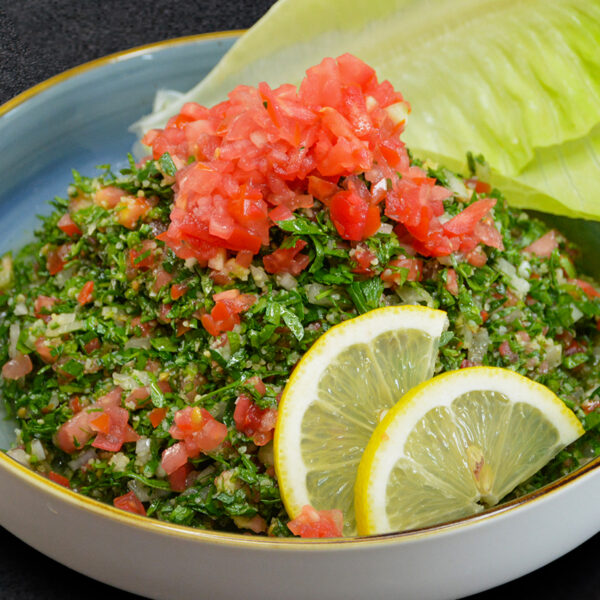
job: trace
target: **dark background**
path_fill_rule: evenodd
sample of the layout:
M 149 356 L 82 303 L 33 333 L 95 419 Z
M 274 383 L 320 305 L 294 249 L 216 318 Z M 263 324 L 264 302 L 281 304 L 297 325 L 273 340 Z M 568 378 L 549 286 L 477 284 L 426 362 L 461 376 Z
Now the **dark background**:
M 171 38 L 213 31 L 248 28 L 272 6 L 273 0 L 230 0 L 174 1 L 80 0 L 76 3 L 65 0 L 0 0 L 0 104 L 39 82 L 67 69 L 110 53 Z M 118 591 L 73 572 L 33 550 L 0 527 L 0 600 L 63 600 L 74 597 L 92 599 L 109 597 L 113 600 L 136 600 L 137 596 Z M 564 557 L 529 575 L 484 593 L 473 596 L 468 600 L 490 600 L 512 598 L 542 597 L 546 600 L 600 600 L 600 534 Z M 507 548 L 507 552 L 519 552 L 516 548 Z M 4 494 L 10 494 L 10 490 L 0 490 Z

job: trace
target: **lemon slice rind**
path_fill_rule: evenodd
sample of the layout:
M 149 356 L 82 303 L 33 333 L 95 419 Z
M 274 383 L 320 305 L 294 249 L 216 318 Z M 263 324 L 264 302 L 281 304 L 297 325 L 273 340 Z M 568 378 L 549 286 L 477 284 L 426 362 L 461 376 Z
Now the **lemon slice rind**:
M 310 493 L 305 484 L 308 472 L 301 450 L 303 416 L 311 404 L 317 399 L 319 383 L 328 368 L 343 351 L 357 344 L 368 344 L 390 331 L 401 330 L 414 330 L 432 338 L 437 341 L 449 324 L 445 312 L 421 306 L 403 305 L 377 309 L 333 327 L 317 340 L 297 365 L 288 382 L 279 405 L 274 442 L 275 465 L 283 502 L 290 517 L 294 518 L 305 504 L 312 504 Z M 430 376 L 432 375 L 437 351 L 430 358 Z M 393 397 L 386 408 L 390 408 L 399 398 Z M 324 449 L 328 440 L 323 439 Z
M 547 450 L 548 460 L 559 451 L 584 433 L 584 429 L 574 413 L 548 388 L 510 370 L 492 367 L 473 367 L 440 375 L 413 388 L 390 410 L 375 430 L 366 448 L 358 470 L 355 492 L 355 504 L 358 534 L 365 535 L 389 532 L 396 530 L 388 520 L 386 490 L 392 470 L 397 463 L 405 458 L 405 446 L 410 434 L 430 410 L 450 407 L 457 398 L 472 392 L 493 392 L 509 398 L 514 404 L 521 403 L 538 409 L 556 429 L 558 438 L 555 445 Z M 479 498 L 464 499 L 470 506 L 471 514 L 484 508 L 476 504 Z

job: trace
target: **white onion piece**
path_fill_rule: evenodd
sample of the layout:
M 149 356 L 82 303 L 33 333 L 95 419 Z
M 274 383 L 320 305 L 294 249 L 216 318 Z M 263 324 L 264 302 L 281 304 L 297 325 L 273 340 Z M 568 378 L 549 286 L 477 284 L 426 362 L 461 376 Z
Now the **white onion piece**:
M 474 334 L 471 345 L 468 351 L 468 359 L 475 364 L 480 365 L 488 349 L 490 340 L 488 332 L 486 328 L 481 328 Z
M 20 325 L 17 323 L 12 323 L 9 328 L 9 341 L 8 350 L 9 358 L 13 359 L 16 355 L 17 351 L 17 344 L 20 333 Z
M 36 457 L 38 460 L 43 461 L 46 457 L 46 453 L 44 448 L 42 444 L 39 440 L 36 439 L 31 442 L 31 451 L 32 455 Z
M 149 337 L 143 337 L 135 338 L 137 337 L 132 337 L 125 343 L 124 348 L 127 349 L 151 349 L 151 344 Z
M 93 447 L 84 452 L 78 457 L 68 462 L 68 465 L 71 470 L 76 471 L 86 464 L 90 461 L 96 459 L 96 451 Z

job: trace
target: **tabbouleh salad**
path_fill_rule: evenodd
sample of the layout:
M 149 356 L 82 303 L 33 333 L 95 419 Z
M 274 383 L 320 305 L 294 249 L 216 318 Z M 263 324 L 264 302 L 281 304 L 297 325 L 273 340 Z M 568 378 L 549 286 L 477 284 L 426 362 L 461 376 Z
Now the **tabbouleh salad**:
M 35 239 L 18 253 L 3 256 L 0 271 L 0 336 L 7 341 L 0 349 L 1 391 L 9 417 L 17 422 L 17 437 L 10 455 L 53 481 L 126 510 L 197 528 L 291 536 L 274 472 L 272 442 L 280 394 L 296 362 L 325 330 L 344 320 L 378 307 L 400 304 L 422 304 L 447 311 L 450 327 L 441 338 L 436 373 L 480 364 L 510 368 L 550 387 L 577 415 L 589 432 L 513 493 L 522 494 L 565 474 L 599 454 L 600 439 L 594 429 L 600 420 L 599 344 L 600 296 L 593 282 L 576 273 L 578 249 L 559 234 L 522 211 L 509 208 L 501 192 L 485 184 L 487 168 L 482 158 L 469 156 L 470 173 L 465 178 L 436 164 L 413 158 L 399 139 L 409 107 L 388 82 L 378 82 L 373 70 L 346 54 L 309 69 L 300 87 L 238 86 L 224 102 L 211 109 L 188 103 L 164 128 L 145 134 L 153 155 L 114 174 L 107 165 L 96 178 L 75 174 L 66 198 L 56 198 Z

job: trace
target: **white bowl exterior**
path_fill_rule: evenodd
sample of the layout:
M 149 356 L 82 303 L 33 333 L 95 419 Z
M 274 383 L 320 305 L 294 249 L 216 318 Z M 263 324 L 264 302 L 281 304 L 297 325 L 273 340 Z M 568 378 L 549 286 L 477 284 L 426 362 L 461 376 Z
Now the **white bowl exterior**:
M 0 459 L 0 489 L 11 491 L 0 495 L 0 520 L 7 529 L 43 553 L 80 572 L 114 586 L 158 600 L 195 600 L 199 598 L 260 600 L 317 598 L 321 600 L 347 599 L 451 599 L 471 594 L 520 576 L 547 563 L 580 544 L 600 529 L 600 512 L 576 510 L 572 507 L 593 506 L 600 495 L 600 472 L 594 470 L 523 505 L 485 516 L 471 523 L 460 523 L 443 529 L 396 538 L 318 544 L 276 543 L 248 538 L 210 540 L 202 533 L 146 523 L 126 514 L 115 516 L 28 474 L 12 460 L 2 455 Z

